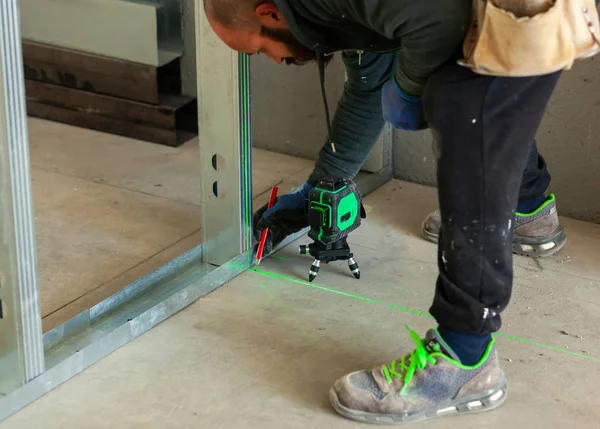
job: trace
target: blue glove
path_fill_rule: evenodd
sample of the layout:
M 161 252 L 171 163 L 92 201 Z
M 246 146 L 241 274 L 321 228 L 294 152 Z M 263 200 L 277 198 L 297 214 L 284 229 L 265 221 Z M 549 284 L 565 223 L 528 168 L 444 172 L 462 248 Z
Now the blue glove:
M 290 193 L 277 198 L 276 203 L 268 210 L 266 204 L 255 213 L 253 221 L 254 225 L 253 231 L 256 241 L 260 239 L 261 231 L 268 227 L 269 229 L 265 246 L 265 254 L 270 252 L 274 248 L 284 239 L 289 235 L 298 231 L 308 226 L 307 203 L 309 195 L 314 186 L 307 182 Z
M 382 90 L 382 96 L 383 118 L 388 122 L 396 129 L 411 130 L 419 130 L 428 128 L 423 113 L 422 98 L 408 95 L 401 89 L 393 77 L 385 83 Z
M 305 182 L 305 183 L 291 192 L 282 196 L 277 199 L 275 204 L 269 209 L 264 212 L 263 219 L 268 219 L 276 212 L 290 210 L 298 211 L 299 210 L 304 210 L 309 196 L 309 194 L 313 187 L 309 182 Z

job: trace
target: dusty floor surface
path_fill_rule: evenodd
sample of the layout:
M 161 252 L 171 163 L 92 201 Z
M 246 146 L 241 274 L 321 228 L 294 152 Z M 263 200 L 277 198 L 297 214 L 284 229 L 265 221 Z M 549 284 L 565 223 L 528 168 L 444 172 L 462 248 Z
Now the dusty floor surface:
M 199 153 L 197 140 L 193 140 L 177 149 L 38 119 L 30 118 L 29 127 L 38 264 L 44 332 L 49 330 L 111 295 L 133 281 L 201 243 L 200 192 L 198 161 Z M 283 183 L 282 190 L 300 184 L 309 174 L 313 162 L 256 149 L 253 154 L 253 193 L 258 202 L 265 200 L 272 186 Z
M 368 217 L 361 228 L 351 234 L 350 241 L 362 272 L 362 280 L 354 280 L 344 262 L 323 267 L 313 285 L 306 282 L 311 259 L 298 254 L 296 245 L 309 243 L 306 236 L 263 262 L 259 270 L 247 272 L 119 350 L 1 424 L 0 429 L 43 428 L 129 429 L 182 428 L 332 429 L 369 427 L 338 417 L 328 404 L 327 391 L 336 378 L 353 370 L 390 362 L 412 348 L 405 324 L 422 333 L 434 323 L 427 315 L 436 279 L 436 246 L 420 238 L 421 219 L 435 206 L 435 190 L 394 180 L 366 198 Z M 509 398 L 502 408 L 487 414 L 449 418 L 410 426 L 417 428 L 455 429 L 472 428 L 502 429 L 509 428 L 597 428 L 600 424 L 600 317 L 600 226 L 563 219 L 570 241 L 557 256 L 539 261 L 516 257 L 514 296 L 510 307 L 504 314 L 504 325 L 498 341 L 502 364 L 509 380 Z

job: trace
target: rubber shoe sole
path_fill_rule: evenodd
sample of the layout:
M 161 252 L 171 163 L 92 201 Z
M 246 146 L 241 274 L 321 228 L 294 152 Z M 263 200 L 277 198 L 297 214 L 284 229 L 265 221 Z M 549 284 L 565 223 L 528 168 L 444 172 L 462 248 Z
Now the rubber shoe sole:
M 508 393 L 508 386 L 506 378 L 503 373 L 501 380 L 495 388 L 476 394 L 464 397 L 457 400 L 451 400 L 443 402 L 434 408 L 427 409 L 420 412 L 408 415 L 402 414 L 378 414 L 354 410 L 347 408 L 340 403 L 334 388 L 330 389 L 329 397 L 331 404 L 337 413 L 349 419 L 365 423 L 384 425 L 401 424 L 411 423 L 439 418 L 459 415 L 481 413 L 491 411 L 502 405 L 506 400 Z
M 439 234 L 435 234 L 430 232 L 426 229 L 427 217 L 422 223 L 421 227 L 421 231 L 424 238 L 429 241 L 437 244 L 439 239 Z
M 513 236 L 513 242 L 512 249 L 513 253 L 522 256 L 537 258 L 542 258 L 552 256 L 561 250 L 567 242 L 566 230 L 560 225 L 552 235 L 540 238 Z M 426 220 L 422 222 L 421 230 L 422 234 L 425 239 L 433 243 L 438 243 L 439 235 L 429 232 L 426 228 Z
M 550 236 L 545 236 L 540 238 L 516 236 L 513 236 L 513 242 L 512 247 L 513 253 L 523 256 L 538 258 L 542 258 L 551 256 L 560 251 L 565 245 L 567 240 L 566 233 L 563 227 L 559 226 Z

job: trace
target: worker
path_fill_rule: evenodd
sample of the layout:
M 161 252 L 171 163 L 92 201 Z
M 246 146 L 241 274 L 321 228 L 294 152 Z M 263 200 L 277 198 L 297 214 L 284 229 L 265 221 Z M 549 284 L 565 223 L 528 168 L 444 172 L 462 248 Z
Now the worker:
M 434 300 L 430 310 L 438 325 L 421 337 L 410 330 L 415 349 L 396 361 L 341 377 L 330 390 L 331 405 L 344 417 L 374 423 L 414 421 L 444 415 L 492 410 L 504 402 L 508 386 L 500 364 L 492 334 L 501 328 L 501 314 L 509 302 L 513 281 L 512 252 L 544 257 L 560 249 L 567 237 L 559 224 L 554 196 L 545 194 L 550 181 L 546 164 L 536 149 L 535 136 L 560 73 L 522 78 L 483 76 L 457 64 L 471 16 L 470 0 L 204 0 L 205 15 L 217 36 L 233 50 L 251 55 L 262 54 L 279 63 L 299 65 L 314 62 L 318 65 L 329 133 L 311 175 L 301 187 L 279 198 L 272 209 L 260 208 L 254 216 L 255 235 L 269 227 L 268 251 L 289 235 L 307 226 L 306 201 L 310 190 L 326 175 L 353 178 L 365 162 L 386 121 L 398 129 L 411 130 L 431 129 L 436 145 L 439 211 L 428 216 L 423 227 L 425 235 L 439 242 L 438 258 L 439 272 Z M 331 122 L 324 89 L 325 67 L 337 51 L 347 70 L 347 81 Z

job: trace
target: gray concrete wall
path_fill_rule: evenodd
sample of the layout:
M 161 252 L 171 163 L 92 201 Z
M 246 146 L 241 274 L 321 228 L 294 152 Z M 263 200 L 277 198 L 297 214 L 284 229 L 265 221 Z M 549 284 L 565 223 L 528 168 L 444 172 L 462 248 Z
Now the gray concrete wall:
M 318 72 L 316 64 L 310 64 L 300 67 L 275 64 L 265 56 L 252 57 L 251 66 L 252 112 L 253 126 L 253 144 L 258 147 L 305 158 L 314 159 L 325 142 L 327 128 Z M 345 76 L 343 64 L 337 57 L 326 69 L 327 95 L 332 117 L 336 105 L 342 93 Z
M 559 214 L 593 222 L 600 223 L 600 57 L 575 64 L 573 70 L 563 73 L 545 116 L 537 137 L 540 153 L 546 158 L 553 180 L 549 190 L 557 195 Z M 394 136 L 394 172 L 396 177 L 425 184 L 435 184 L 435 163 L 432 150 L 432 140 L 429 132 L 410 133 L 395 131 Z
M 179 57 L 182 51 L 181 28 L 177 21 L 179 17 L 178 0 L 163 2 L 159 0 L 125 1 L 84 0 L 20 0 L 19 5 L 22 39 L 27 40 L 153 66 L 161 66 Z

